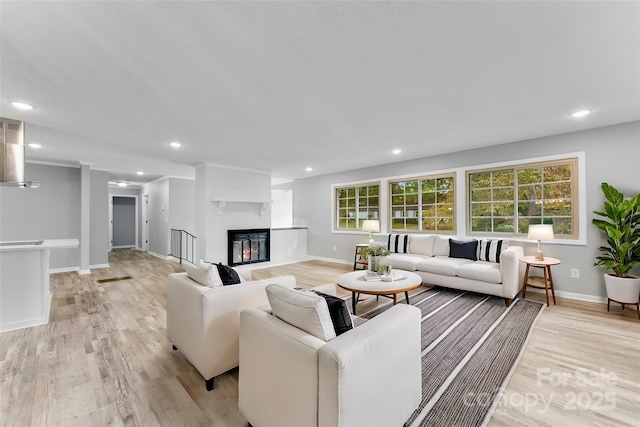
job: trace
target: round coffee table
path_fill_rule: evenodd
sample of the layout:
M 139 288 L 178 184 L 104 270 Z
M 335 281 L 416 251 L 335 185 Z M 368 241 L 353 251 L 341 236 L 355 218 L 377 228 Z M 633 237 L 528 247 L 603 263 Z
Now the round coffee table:
M 388 296 L 392 296 L 394 306 L 397 302 L 397 294 L 404 292 L 407 304 L 409 304 L 409 298 L 408 291 L 418 288 L 422 285 L 422 279 L 418 274 L 400 270 L 394 270 L 394 274 L 400 274 L 406 278 L 387 282 L 380 280 L 376 280 L 368 281 L 363 278 L 367 271 L 356 271 L 347 273 L 339 277 L 337 281 L 338 286 L 344 289 L 352 292 L 352 313 L 356 315 L 356 305 L 360 294 L 364 294 Z

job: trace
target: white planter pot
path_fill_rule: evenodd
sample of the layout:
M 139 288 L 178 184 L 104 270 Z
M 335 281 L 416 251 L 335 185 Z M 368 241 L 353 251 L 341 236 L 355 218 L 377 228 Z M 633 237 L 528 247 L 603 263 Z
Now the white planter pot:
M 637 304 L 640 300 L 640 277 L 630 276 L 626 278 L 622 278 L 605 273 L 604 276 L 607 293 L 608 298 L 619 303 L 628 304 Z

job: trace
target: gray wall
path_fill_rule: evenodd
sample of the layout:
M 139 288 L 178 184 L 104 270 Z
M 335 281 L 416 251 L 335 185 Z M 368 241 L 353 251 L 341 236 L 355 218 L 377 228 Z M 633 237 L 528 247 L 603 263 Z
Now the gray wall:
M 174 178 L 170 178 L 169 182 L 170 220 L 170 228 L 188 231 L 191 235 L 195 234 L 195 180 Z
M 108 172 L 103 171 L 91 170 L 91 177 L 90 212 L 90 266 L 104 266 L 108 264 L 109 232 L 109 217 L 108 178 Z
M 0 187 L 0 240 L 63 239 L 75 238 L 80 240 L 80 169 L 72 167 L 62 167 L 27 163 L 25 167 L 25 177 L 29 180 L 42 182 L 39 189 L 22 189 L 10 187 Z M 50 265 L 51 269 L 75 268 L 79 267 L 79 249 L 51 250 Z
M 79 168 L 28 163 L 25 166 L 25 178 L 34 181 L 42 181 L 39 189 L 21 189 L 9 187 L 0 187 L 0 240 L 63 239 L 75 238 L 80 240 L 81 202 L 81 177 Z M 90 174 L 90 232 L 89 261 L 91 266 L 105 266 L 108 262 L 108 172 L 92 170 Z M 51 250 L 50 268 L 71 270 L 80 267 L 80 248 L 55 250 Z
M 113 222 L 113 228 L 112 243 L 113 247 L 135 246 L 136 240 L 136 199 L 133 197 L 123 197 L 113 196 L 113 214 L 112 218 Z
M 144 194 L 149 194 L 149 251 L 159 256 L 167 256 L 170 251 L 170 228 L 182 229 L 194 234 L 195 228 L 194 222 L 195 202 L 195 181 L 190 179 L 172 178 L 164 178 L 147 184 L 139 191 L 140 197 L 140 204 L 144 203 Z M 143 209 L 140 205 L 139 214 L 142 222 Z M 139 241 L 141 246 L 143 245 L 141 236 Z
M 491 147 L 383 165 L 375 167 L 303 179 L 294 181 L 294 224 L 308 226 L 308 255 L 352 261 L 355 244 L 366 242 L 365 234 L 332 234 L 331 185 L 341 183 L 409 174 L 421 174 L 440 170 L 526 159 L 577 152 L 585 152 L 586 161 L 586 200 L 580 201 L 586 204 L 587 219 L 586 236 L 587 245 L 568 245 L 558 240 L 544 246 L 545 255 L 560 258 L 563 264 L 554 267 L 553 273 L 557 291 L 597 298 L 605 295 L 602 270 L 593 266 L 594 259 L 598 254 L 598 247 L 603 244 L 605 239 L 591 223 L 593 210 L 600 210 L 603 200 L 600 188 L 601 182 L 605 181 L 615 186 L 628 196 L 640 193 L 640 121 L 629 123 Z M 525 254 L 535 254 L 535 243 L 518 243 L 525 248 Z M 570 279 L 570 268 L 580 268 L 581 279 Z M 464 209 L 463 205 L 456 209 Z
M 167 256 L 169 253 L 170 236 L 169 217 L 169 179 L 163 179 L 152 182 L 144 187 L 149 192 L 149 251 L 160 256 Z

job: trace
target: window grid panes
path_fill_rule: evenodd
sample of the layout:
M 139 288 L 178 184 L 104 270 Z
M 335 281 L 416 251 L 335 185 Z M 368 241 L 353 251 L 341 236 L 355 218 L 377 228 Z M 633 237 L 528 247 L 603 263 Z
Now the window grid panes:
M 530 224 L 553 224 L 554 234 L 561 236 L 574 237 L 577 212 L 573 207 L 577 205 L 574 194 L 575 182 L 577 178 L 575 158 L 557 162 L 523 165 L 502 169 L 468 172 L 470 227 L 471 232 L 526 234 Z
M 422 177 L 389 182 L 390 206 L 390 230 L 395 231 L 408 231 L 412 232 L 421 231 L 441 232 L 454 231 L 454 189 L 454 175 L 433 177 Z
M 369 183 L 356 186 L 351 186 L 339 187 L 335 189 L 336 213 L 336 219 L 335 226 L 336 230 L 358 230 L 362 228 L 363 221 L 368 219 L 379 220 L 379 211 L 380 207 L 379 196 L 380 183 Z

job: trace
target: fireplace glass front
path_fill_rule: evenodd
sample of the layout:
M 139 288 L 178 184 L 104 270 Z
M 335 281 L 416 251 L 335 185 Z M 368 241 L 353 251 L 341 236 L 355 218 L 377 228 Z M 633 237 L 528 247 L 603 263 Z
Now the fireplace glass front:
M 228 240 L 229 244 L 228 255 L 228 264 L 231 266 L 270 261 L 270 229 L 249 229 L 247 230 L 228 230 Z

